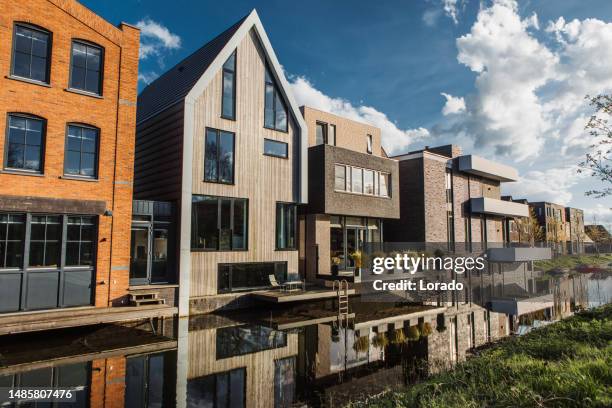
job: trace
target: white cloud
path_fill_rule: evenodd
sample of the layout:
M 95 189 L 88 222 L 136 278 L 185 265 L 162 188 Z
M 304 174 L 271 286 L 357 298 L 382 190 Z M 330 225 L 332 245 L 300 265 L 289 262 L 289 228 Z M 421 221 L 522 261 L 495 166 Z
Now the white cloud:
M 401 129 L 394 123 L 383 113 L 372 107 L 363 105 L 355 106 L 345 99 L 341 98 L 336 98 L 326 95 L 317 89 L 305 78 L 300 76 L 290 78 L 290 86 L 298 104 L 308 106 L 345 117 L 350 119 L 367 123 L 377 127 L 381 129 L 382 138 L 382 142 L 385 149 L 389 154 L 404 153 L 409 145 L 425 138 L 429 136 L 429 131 L 421 127 L 414 129 Z
M 170 32 L 170 30 L 161 24 L 149 18 L 144 19 L 135 24 L 140 30 L 141 39 L 140 54 L 140 59 L 146 59 L 153 56 L 160 57 L 163 52 L 179 49 L 181 46 L 181 38 L 177 35 Z
M 459 23 L 458 22 L 458 4 L 459 0 L 443 0 L 443 8 L 446 15 L 452 19 L 455 24 Z
M 569 204 L 573 197 L 570 189 L 577 185 L 586 178 L 585 175 L 577 172 L 577 164 L 564 167 L 556 168 L 551 168 L 544 170 L 530 170 L 521 175 L 517 183 L 508 183 L 503 185 L 504 194 L 512 195 L 515 199 L 526 198 L 530 201 L 547 201 L 565 205 Z
M 442 115 L 446 116 L 463 112 L 466 110 L 465 101 L 463 97 L 456 97 L 446 93 L 442 93 L 440 94 L 446 98 L 446 102 L 442 110 Z
M 609 230 L 612 226 L 612 209 L 601 204 L 597 204 L 593 207 L 584 209 L 584 220 L 586 225 L 595 223 L 607 226 Z
M 155 72 L 151 71 L 149 72 L 142 72 L 138 74 L 138 81 L 140 81 L 147 85 L 154 81 L 159 75 Z
M 432 9 L 428 9 L 424 12 L 422 16 L 422 20 L 424 24 L 430 27 L 431 27 L 435 26 L 438 20 L 442 13 L 440 9 L 434 8 L 430 8 Z

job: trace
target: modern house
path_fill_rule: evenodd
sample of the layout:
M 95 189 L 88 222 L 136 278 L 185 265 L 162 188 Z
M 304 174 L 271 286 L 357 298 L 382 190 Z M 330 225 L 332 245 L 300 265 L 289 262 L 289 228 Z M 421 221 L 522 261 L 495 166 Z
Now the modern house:
M 390 242 L 418 242 L 432 244 L 445 244 L 450 251 L 460 250 L 477 251 L 489 249 L 489 261 L 505 263 L 508 267 L 513 262 L 529 261 L 549 257 L 551 253 L 535 248 L 512 248 L 507 219 L 529 217 L 529 207 L 523 203 L 501 200 L 500 183 L 516 181 L 519 175 L 514 168 L 476 156 L 462 154 L 461 148 L 455 145 L 445 145 L 411 152 L 392 157 L 399 161 L 400 220 L 386 224 L 385 233 Z
M 559 251 L 564 251 L 565 242 L 570 240 L 569 231 L 569 227 L 566 216 L 567 215 L 565 207 L 559 204 L 548 202 L 529 202 L 529 206 L 532 208 L 539 223 L 542 228 L 544 236 L 544 241 L 552 245 Z
M 138 98 L 134 196 L 137 200 L 170 202 L 175 208 L 177 224 L 176 245 L 168 251 L 175 254 L 178 264 L 174 280 L 179 286 L 179 314 L 188 315 L 190 307 L 207 310 L 207 302 L 217 294 L 227 294 L 224 301 L 231 301 L 252 290 L 270 286 L 269 275 L 275 275 L 280 282 L 298 273 L 297 206 L 307 202 L 307 160 L 308 132 L 301 114 L 292 96 L 280 65 L 257 13 L 254 11 L 177 64 L 144 89 Z
M 572 253 L 580 253 L 584 251 L 584 244 L 586 236 L 584 221 L 584 211 L 581 209 L 567 207 L 565 208 L 567 227 L 567 243 L 568 251 Z
M 2 161 L 0 172 L 0 313 L 47 311 L 80 306 L 79 316 L 86 316 L 96 309 L 127 305 L 128 285 L 130 222 L 132 207 L 132 185 L 139 43 L 139 30 L 127 24 L 112 25 L 73 0 L 7 0 L 0 3 L 0 155 Z M 66 311 L 71 318 L 76 312 Z M 2 329 L 11 330 L 6 323 Z
M 308 281 L 319 281 L 337 276 L 354 281 L 359 279 L 359 256 L 365 243 L 383 243 L 385 220 L 399 219 L 399 174 L 397 161 L 387 158 L 381 145 L 381 132 L 379 128 L 308 107 L 301 107 L 309 131 L 308 148 L 308 176 L 309 204 L 302 209 L 300 216 L 300 270 Z

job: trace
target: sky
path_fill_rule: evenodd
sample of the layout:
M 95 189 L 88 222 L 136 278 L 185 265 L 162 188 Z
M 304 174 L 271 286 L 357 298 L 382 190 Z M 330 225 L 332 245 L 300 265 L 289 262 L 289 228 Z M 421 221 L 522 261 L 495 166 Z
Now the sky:
M 577 166 L 595 141 L 583 128 L 593 112 L 584 96 L 612 92 L 612 0 L 387 0 L 378 2 L 358 0 L 312 0 L 305 2 L 278 0 L 246 1 L 146 0 L 81 0 L 83 4 L 112 23 L 127 22 L 141 27 L 139 89 L 255 8 L 261 19 L 298 102 L 381 127 L 384 147 L 391 154 L 399 154 L 424 147 L 452 143 L 462 146 L 465 153 L 472 153 L 516 167 L 520 175 L 519 182 L 503 184 L 502 193 L 535 201 L 548 201 L 584 209 L 586 224 L 596 221 L 612 227 L 612 198 L 596 199 L 585 196 L 584 192 L 602 186 L 588 174 L 577 172 Z

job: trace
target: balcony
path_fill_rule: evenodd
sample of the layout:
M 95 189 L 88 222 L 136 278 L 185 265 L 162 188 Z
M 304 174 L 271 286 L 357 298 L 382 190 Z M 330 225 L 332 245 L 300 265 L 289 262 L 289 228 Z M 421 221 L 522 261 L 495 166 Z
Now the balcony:
M 477 214 L 483 214 L 507 217 L 529 217 L 529 205 L 496 199 L 484 197 L 470 199 L 470 204 L 471 212 Z
M 399 169 L 397 161 L 379 156 L 354 151 L 349 149 L 324 144 L 315 146 L 309 148 L 308 156 L 309 164 L 309 199 L 308 210 L 312 213 L 384 218 L 399 218 Z M 361 174 L 361 192 L 355 192 L 353 188 L 337 189 L 336 170 L 336 164 L 350 168 L 351 172 L 346 170 L 339 176 L 340 184 L 350 185 L 355 175 L 351 173 L 353 169 L 362 169 L 357 174 Z M 380 182 L 374 182 L 372 194 L 365 194 L 366 179 L 365 170 L 374 172 L 374 179 L 381 174 L 387 175 L 386 182 L 388 195 L 380 193 Z
M 465 155 L 458 157 L 458 165 L 460 171 L 495 180 L 502 182 L 516 181 L 518 178 L 518 171 L 512 167 L 498 163 L 473 155 Z
M 487 252 L 487 257 L 490 262 L 519 262 L 530 261 L 547 260 L 551 259 L 552 255 L 551 249 L 546 247 L 539 248 L 535 247 L 511 247 L 507 248 L 490 248 Z

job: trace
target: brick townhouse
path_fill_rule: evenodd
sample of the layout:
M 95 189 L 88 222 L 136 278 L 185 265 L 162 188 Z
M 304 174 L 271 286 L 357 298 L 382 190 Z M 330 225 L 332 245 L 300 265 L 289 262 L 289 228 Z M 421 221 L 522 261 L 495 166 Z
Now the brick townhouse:
M 0 2 L 0 155 L 2 162 L 0 169 L 0 313 L 56 309 L 78 306 L 95 306 L 99 308 L 126 304 L 130 257 L 129 249 L 139 42 L 139 30 L 127 24 L 113 26 L 77 2 L 70 0 L 8 0 Z

